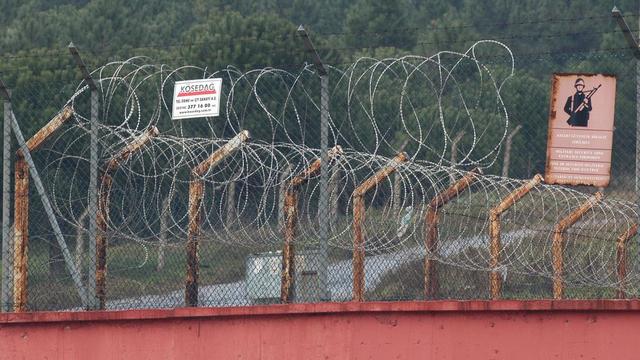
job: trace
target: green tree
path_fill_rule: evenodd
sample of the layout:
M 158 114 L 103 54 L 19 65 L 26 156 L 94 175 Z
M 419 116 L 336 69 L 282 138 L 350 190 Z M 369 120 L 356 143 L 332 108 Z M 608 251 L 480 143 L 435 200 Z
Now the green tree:
M 349 46 L 358 48 L 365 47 L 392 47 L 410 49 L 415 46 L 416 40 L 416 32 L 407 21 L 409 11 L 402 0 L 390 0 L 386 1 L 374 0 L 358 0 L 348 10 L 345 27 L 346 33 L 345 43 Z

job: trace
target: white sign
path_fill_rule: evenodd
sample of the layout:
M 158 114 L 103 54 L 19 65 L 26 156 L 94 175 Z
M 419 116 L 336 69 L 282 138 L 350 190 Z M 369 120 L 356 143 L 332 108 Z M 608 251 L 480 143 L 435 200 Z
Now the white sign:
M 175 82 L 172 111 L 172 119 L 181 119 L 218 116 L 220 111 L 220 105 L 222 78 L 214 78 L 212 79 L 207 79 L 180 81 Z

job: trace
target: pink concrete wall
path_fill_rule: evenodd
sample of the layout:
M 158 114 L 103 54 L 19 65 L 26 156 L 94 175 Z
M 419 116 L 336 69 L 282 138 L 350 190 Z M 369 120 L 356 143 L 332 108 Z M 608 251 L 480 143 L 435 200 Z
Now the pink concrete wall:
M 521 359 L 640 359 L 640 303 L 636 301 L 537 301 L 525 302 L 507 301 L 485 302 L 481 301 L 461 302 L 433 302 L 310 304 L 214 309 L 210 308 L 108 312 L 7 314 L 0 314 L 0 359 L 302 359 Z

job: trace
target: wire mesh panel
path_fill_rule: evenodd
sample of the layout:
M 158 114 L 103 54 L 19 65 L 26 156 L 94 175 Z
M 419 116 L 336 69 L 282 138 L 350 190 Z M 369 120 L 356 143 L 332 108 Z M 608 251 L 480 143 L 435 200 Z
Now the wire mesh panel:
M 175 68 L 154 64 L 146 57 L 108 63 L 91 73 L 97 89 L 66 71 L 47 87 L 18 84 L 12 98 L 13 111 L 28 141 L 44 127 L 50 130 L 29 150 L 45 191 L 41 193 L 34 187 L 19 154 L 13 153 L 14 220 L 19 231 L 10 237 L 21 241 L 15 253 L 27 266 L 13 266 L 13 307 L 18 299 L 23 310 L 52 310 L 166 308 L 186 306 L 243 306 L 274 303 L 364 300 L 596 298 L 637 297 L 640 271 L 636 236 L 638 217 L 635 166 L 635 59 L 625 50 L 527 54 L 495 40 L 475 42 L 463 52 L 444 51 L 428 56 L 361 57 L 328 67 L 329 97 L 325 105 L 321 98 L 322 81 L 311 65 L 296 69 L 214 70 L 190 66 Z M 607 189 L 547 185 L 539 175 L 545 171 L 548 106 L 552 72 L 611 72 L 618 78 L 611 183 Z M 172 89 L 177 80 L 223 78 L 222 111 L 218 118 L 171 120 Z M 328 115 L 328 153 L 321 152 L 320 118 Z M 326 189 L 321 183 L 323 168 L 327 177 Z M 92 156 L 97 156 L 97 168 L 92 170 Z M 55 218 L 59 232 L 50 223 Z

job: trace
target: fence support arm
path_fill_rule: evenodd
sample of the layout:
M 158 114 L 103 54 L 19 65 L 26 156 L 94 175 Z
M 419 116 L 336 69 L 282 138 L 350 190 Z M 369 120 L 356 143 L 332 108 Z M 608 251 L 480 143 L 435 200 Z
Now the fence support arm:
M 566 231 L 579 220 L 600 201 L 602 200 L 603 196 L 602 192 L 597 192 L 578 208 L 557 223 L 554 229 L 552 248 L 553 268 L 553 293 L 554 299 L 562 299 L 564 294 L 564 285 L 562 277 L 563 267 L 563 247 L 566 236 Z
M 238 134 L 214 152 L 206 159 L 192 169 L 189 187 L 188 221 L 187 260 L 187 271 L 185 285 L 185 306 L 194 307 L 198 305 L 198 275 L 199 267 L 198 258 L 199 236 L 200 234 L 201 204 L 204 194 L 204 183 L 203 178 L 210 169 L 215 167 L 234 152 L 241 147 L 241 145 L 251 138 L 248 130 L 243 130 Z
M 365 282 L 364 265 L 365 252 L 364 247 L 365 241 L 362 227 L 365 219 L 365 204 L 364 197 L 368 191 L 375 187 L 382 181 L 397 170 L 400 165 L 408 160 L 406 153 L 401 152 L 392 159 L 389 164 L 359 185 L 353 192 L 353 229 L 354 233 L 353 244 L 353 257 L 352 261 L 353 267 L 353 301 L 364 301 Z
M 512 192 L 507 196 L 496 206 L 490 210 L 489 215 L 490 227 L 489 225 L 490 247 L 490 252 L 491 256 L 490 265 L 491 269 L 490 278 L 490 289 L 491 297 L 494 301 L 501 297 L 502 280 L 498 271 L 499 261 L 499 256 L 501 249 L 501 226 L 500 219 L 501 215 L 543 181 L 543 177 L 537 173 L 533 178 L 523 185 Z
M 623 33 L 623 35 L 629 47 L 632 51 L 635 58 L 640 60 L 640 47 L 638 41 L 636 37 L 633 33 L 624 19 L 622 14 L 620 10 L 615 6 L 614 6 L 612 10 L 612 15 L 615 19 L 619 27 Z
M 426 252 L 424 266 L 424 294 L 426 299 L 430 299 L 435 297 L 438 291 L 437 271 L 435 262 L 430 255 L 437 252 L 438 238 L 438 220 L 439 222 L 438 210 L 468 188 L 477 178 L 482 172 L 480 168 L 475 168 L 456 181 L 445 190 L 434 197 L 427 206 L 425 218 L 425 242 Z
M 73 116 L 73 109 L 68 105 L 28 140 L 24 144 L 24 148 L 17 149 L 15 168 L 15 181 L 14 220 L 15 224 L 14 235 L 14 260 L 13 275 L 14 286 L 13 303 L 15 312 L 21 312 L 26 311 L 28 296 L 28 250 L 29 236 L 28 232 L 29 222 L 29 194 L 30 176 L 38 176 L 30 171 L 29 161 L 31 152 L 38 150 L 47 139 L 67 121 Z M 78 272 L 71 258 L 65 257 L 65 262 L 72 275 Z M 77 277 L 76 285 L 80 294 L 86 294 L 82 285 Z M 56 237 L 61 248 L 65 248 L 64 240 L 59 233 Z M 81 295 L 84 304 L 86 296 Z
M 125 146 L 107 162 L 101 178 L 101 184 L 98 199 L 98 207 L 96 215 L 97 232 L 96 237 L 95 291 L 98 302 L 99 309 L 104 309 L 106 300 L 106 286 L 107 226 L 109 214 L 110 200 L 110 193 L 113 181 L 112 174 L 118 169 L 121 164 L 129 159 L 133 154 L 137 152 L 154 137 L 160 133 L 155 126 L 152 126 Z
M 294 243 L 296 232 L 299 188 L 309 180 L 313 176 L 317 175 L 321 169 L 321 159 L 316 159 L 311 165 L 289 181 L 285 191 L 283 211 L 284 215 L 284 240 L 281 282 L 281 302 L 285 303 L 289 302 L 292 288 L 295 280 L 294 271 L 295 262 L 294 259 L 295 254 Z M 342 148 L 338 145 L 328 151 L 328 156 L 331 161 L 343 153 Z

